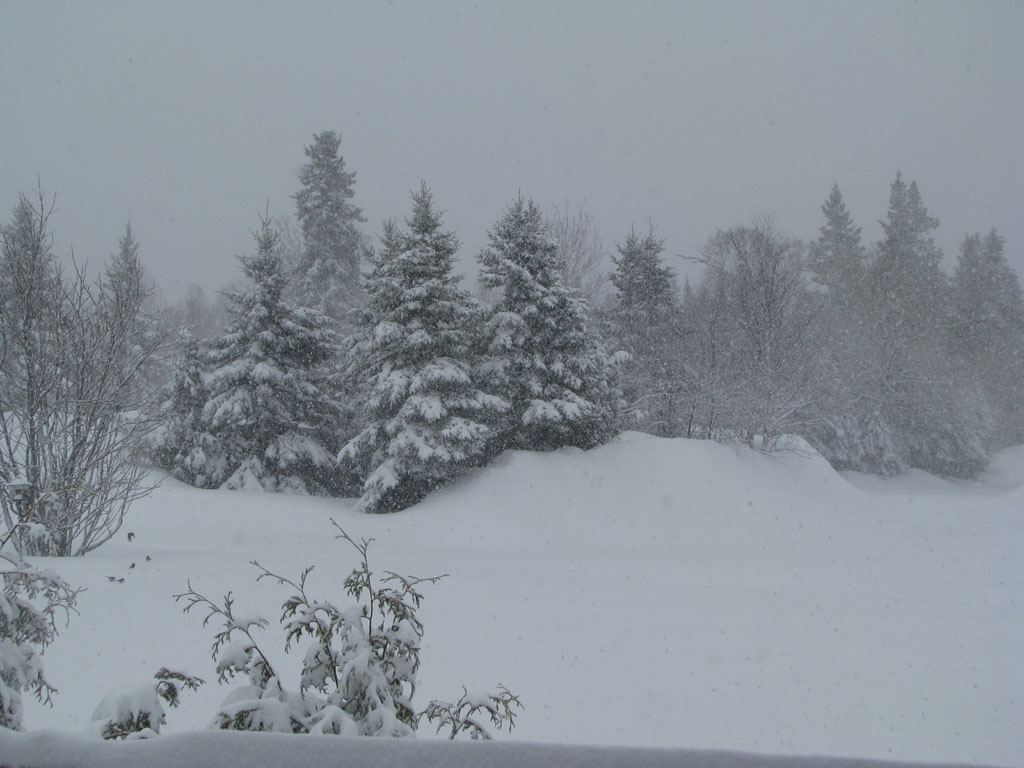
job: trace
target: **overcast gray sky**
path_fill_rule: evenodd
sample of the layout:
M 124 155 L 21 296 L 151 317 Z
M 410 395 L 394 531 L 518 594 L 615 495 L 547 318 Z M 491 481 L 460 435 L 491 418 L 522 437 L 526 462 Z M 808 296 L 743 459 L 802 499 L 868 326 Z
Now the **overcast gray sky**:
M 372 234 L 384 218 L 408 212 L 408 192 L 425 179 L 464 244 L 462 256 L 468 263 L 486 240 L 485 232 L 519 190 L 546 209 L 557 203 L 582 204 L 597 218 L 608 245 L 651 220 L 666 241 L 667 253 L 693 255 L 713 232 L 769 213 L 787 234 L 813 239 L 821 222 L 820 207 L 835 180 L 868 241 L 878 240 L 895 170 L 917 181 L 928 210 L 942 222 L 937 238 L 951 263 L 963 234 L 995 227 L 1007 238 L 1010 261 L 1024 272 L 1024 3 L 882 2 L 423 2 L 0 2 L 0 218 L 6 222 L 20 192 L 41 185 L 58 196 L 53 228 L 58 251 L 95 260 L 109 256 L 130 219 L 148 266 L 165 295 L 175 299 L 193 279 L 211 292 L 238 275 L 235 255 L 252 251 L 251 233 L 268 201 L 272 215 L 291 215 L 304 146 L 319 129 L 336 129 Z

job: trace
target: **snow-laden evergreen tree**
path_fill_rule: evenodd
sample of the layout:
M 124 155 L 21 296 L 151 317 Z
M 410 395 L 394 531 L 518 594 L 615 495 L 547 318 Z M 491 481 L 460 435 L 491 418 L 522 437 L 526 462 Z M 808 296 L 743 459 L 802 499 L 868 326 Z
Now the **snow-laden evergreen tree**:
M 872 381 L 869 392 L 876 413 L 892 432 L 904 463 L 939 474 L 963 477 L 974 476 L 984 468 L 988 460 L 986 422 L 981 400 L 973 395 L 948 354 L 948 331 L 954 322 L 949 282 L 940 269 L 941 253 L 931 236 L 939 221 L 928 214 L 914 181 L 908 185 L 898 173 L 891 187 L 888 217 L 882 224 L 884 235 L 868 274 L 872 350 L 865 363 Z
M 333 332 L 327 328 L 328 318 L 314 310 L 294 307 L 284 299 L 285 278 L 275 232 L 265 218 L 255 236 L 257 249 L 253 256 L 240 258 L 250 288 L 228 295 L 231 323 L 224 333 L 211 341 L 205 353 L 201 383 L 206 395 L 198 425 L 192 426 L 193 442 L 179 446 L 172 470 L 204 487 L 251 488 L 317 493 L 330 489 L 334 481 L 333 434 L 338 408 L 325 384 L 324 364 L 334 355 Z M 197 382 L 189 371 L 179 374 L 181 411 L 171 411 L 176 418 L 191 419 Z
M 838 185 L 834 184 L 822 209 L 825 221 L 809 250 L 808 265 L 814 284 L 824 290 L 808 293 L 808 300 L 817 302 L 820 321 L 812 325 L 807 353 L 817 363 L 821 385 L 805 411 L 803 434 L 836 468 L 891 474 L 901 471 L 904 466 L 891 428 L 882 417 L 875 399 L 871 395 L 870 365 L 872 338 L 865 330 L 872 326 L 872 305 L 865 281 L 868 267 L 866 250 L 861 241 L 861 228 L 855 225 L 843 200 Z
M 481 321 L 474 298 L 458 287 L 459 277 L 452 274 L 453 260 L 459 244 L 453 233 L 442 229 L 441 215 L 434 207 L 431 193 L 425 184 L 412 197 L 412 217 L 406 220 L 407 231 L 401 231 L 393 221 L 386 225 L 374 266 L 366 282 L 368 304 L 362 322 L 362 334 L 352 353 L 355 371 L 365 391 L 362 409 L 367 426 L 340 451 L 339 460 L 345 472 L 363 478 L 360 508 L 370 512 L 389 512 L 407 508 L 465 468 L 483 462 L 494 434 L 488 425 L 506 405 L 500 398 L 482 392 L 475 381 L 476 357 L 473 350 L 473 331 Z
M 157 358 L 166 341 L 166 334 L 160 327 L 156 316 L 146 310 L 154 289 L 148 284 L 139 254 L 139 244 L 129 223 L 120 239 L 118 253 L 112 257 L 100 278 L 97 292 L 99 322 L 106 327 L 111 338 L 111 366 L 125 383 L 123 408 L 140 411 L 151 404 L 162 383 L 160 362 Z
M 684 331 L 678 290 L 672 270 L 662 264 L 661 256 L 665 241 L 655 236 L 653 228 L 642 238 L 633 230 L 617 248 L 619 256 L 612 258 L 616 268 L 609 278 L 617 291 L 613 307 L 607 315 L 609 336 L 616 347 L 628 353 L 631 359 L 621 366 L 622 387 L 627 416 L 624 426 L 668 437 L 686 433 L 686 396 L 689 375 L 684 362 L 682 344 Z
M 607 440 L 614 432 L 614 394 L 609 382 L 609 360 L 600 341 L 587 327 L 585 303 L 564 286 L 559 277 L 561 269 L 555 243 L 548 237 L 542 215 L 535 204 L 520 197 L 510 206 L 489 233 L 490 245 L 479 254 L 482 286 L 501 291 L 486 328 L 488 361 L 486 367 L 488 379 L 511 406 L 501 425 L 498 449 L 552 450 L 563 446 L 593 447 Z
M 314 135 L 312 144 L 304 149 L 309 160 L 300 171 L 301 190 L 295 194 L 297 218 L 302 232 L 302 243 L 297 262 L 289 265 L 291 298 L 300 306 L 316 309 L 344 325 L 347 312 L 361 302 L 360 277 L 360 262 L 362 243 L 359 224 L 365 221 L 359 208 L 353 205 L 355 173 L 346 170 L 344 158 L 339 154 L 341 138 L 335 131 L 326 130 Z
M 993 229 L 984 237 L 978 234 L 968 235 L 962 243 L 954 276 L 955 321 L 951 335 L 953 350 L 965 366 L 970 377 L 983 392 L 992 413 L 992 436 L 995 448 L 1024 442 L 1024 302 L 1018 277 L 1008 263 L 1004 254 L 1005 240 Z
M 203 380 L 203 353 L 199 344 L 188 328 L 182 328 L 179 349 L 173 369 L 173 374 L 158 412 L 158 425 L 149 439 L 150 453 L 155 465 L 169 469 L 176 478 L 195 486 L 206 487 L 209 483 L 206 473 L 208 465 L 207 449 L 216 450 L 213 436 L 208 433 L 203 422 L 203 409 L 207 399 L 207 392 Z

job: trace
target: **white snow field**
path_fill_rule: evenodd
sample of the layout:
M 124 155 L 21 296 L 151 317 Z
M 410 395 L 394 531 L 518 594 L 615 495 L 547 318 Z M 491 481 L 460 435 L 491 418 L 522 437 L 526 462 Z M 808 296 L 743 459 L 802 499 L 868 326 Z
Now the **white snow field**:
M 285 589 L 256 579 L 250 559 L 293 579 L 312 563 L 311 591 L 345 605 L 340 583 L 355 563 L 354 550 L 333 538 L 332 517 L 355 537 L 373 537 L 371 567 L 420 576 L 448 574 L 439 584 L 426 586 L 418 705 L 505 683 L 526 706 L 505 741 L 735 751 L 779 755 L 821 755 L 923 762 L 1024 765 L 1024 478 L 1024 447 L 1002 453 L 978 483 L 951 483 L 917 475 L 891 480 L 839 475 L 810 451 L 766 455 L 704 441 L 668 440 L 628 432 L 598 450 L 507 454 L 491 466 L 400 514 L 375 516 L 356 513 L 348 500 L 191 489 L 170 479 L 133 509 L 119 537 L 84 558 L 42 561 L 84 588 L 77 615 L 44 657 L 49 680 L 60 689 L 52 710 L 27 701 L 25 728 L 48 732 L 23 736 L 0 732 L 0 764 L 60 764 L 42 745 L 84 758 L 93 752 L 52 730 L 83 734 L 96 706 L 108 691 L 146 682 L 162 665 L 182 669 L 209 681 L 168 716 L 165 734 L 204 729 L 229 688 L 217 685 L 208 651 L 214 630 L 171 598 L 190 584 L 213 600 L 232 590 L 240 613 L 259 613 L 276 622 Z M 177 743 L 188 752 L 189 736 L 163 743 L 95 746 L 164 751 L 122 753 L 127 764 L 154 764 Z M 283 637 L 275 622 L 260 642 L 285 667 L 297 667 L 302 649 L 284 663 Z M 523 764 L 581 764 L 522 744 Z M 705 755 L 705 765 L 741 765 L 728 756 Z M 671 765 L 683 752 L 634 754 L 661 756 Z M 616 764 L 613 751 L 589 764 Z M 419 740 L 436 739 L 424 723 Z

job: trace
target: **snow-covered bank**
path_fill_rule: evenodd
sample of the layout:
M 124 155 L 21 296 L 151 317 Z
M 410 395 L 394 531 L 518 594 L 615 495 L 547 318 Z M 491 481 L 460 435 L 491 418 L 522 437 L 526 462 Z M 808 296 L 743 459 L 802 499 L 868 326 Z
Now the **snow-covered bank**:
M 241 734 L 229 732 L 207 732 L 169 736 L 149 742 L 118 743 L 94 742 L 54 732 L 18 734 L 2 732 L 3 752 L 9 765 L 24 768 L 63 768 L 70 765 L 82 768 L 179 768 L 183 765 L 214 766 L 221 768 L 306 768 L 310 766 L 356 768 L 475 768 L 483 764 L 493 768 L 646 768 L 872 768 L 909 768 L 907 763 L 832 758 L 754 755 L 741 753 L 627 748 L 604 748 L 527 743 L 509 744 L 498 743 L 394 740 L 336 737 L 305 737 L 283 734 Z
M 420 702 L 502 682 L 520 695 L 526 708 L 509 740 L 737 750 L 784 754 L 826 754 L 913 761 L 1024 764 L 1024 604 L 1024 515 L 1018 491 L 971 495 L 883 495 L 854 488 L 818 458 L 788 454 L 765 456 L 708 442 L 658 439 L 632 432 L 595 451 L 507 455 L 490 468 L 400 514 L 374 517 L 355 513 L 347 501 L 191 489 L 170 481 L 134 508 L 124 536 L 82 559 L 49 562 L 72 582 L 87 587 L 72 623 L 45 657 L 49 679 L 60 689 L 53 712 L 30 702 L 25 727 L 81 732 L 106 691 L 143 682 L 164 664 L 213 680 L 208 651 L 212 633 L 170 597 L 190 583 L 213 599 L 233 589 L 240 609 L 277 618 L 283 591 L 255 580 L 252 558 L 287 576 L 315 563 L 312 589 L 342 602 L 340 582 L 354 564 L 353 552 L 331 538 L 331 516 L 353 535 L 377 538 L 370 553 L 374 567 L 419 575 L 450 574 L 425 592 Z M 227 689 L 210 682 L 169 714 L 168 733 L 204 728 Z M 281 635 L 267 633 L 266 647 L 282 653 Z M 1008 454 L 1024 479 L 1024 453 Z

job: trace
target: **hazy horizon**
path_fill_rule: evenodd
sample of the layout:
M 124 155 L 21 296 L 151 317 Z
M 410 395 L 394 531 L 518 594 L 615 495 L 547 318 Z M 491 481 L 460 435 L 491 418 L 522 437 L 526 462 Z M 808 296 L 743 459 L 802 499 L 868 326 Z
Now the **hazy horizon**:
M 653 223 L 666 242 L 667 261 L 679 272 L 713 232 L 769 214 L 788 235 L 812 240 L 822 222 L 820 207 L 836 181 L 868 245 L 878 240 L 895 171 L 918 182 L 925 205 L 942 222 L 936 238 L 951 266 L 964 234 L 994 227 L 1007 239 L 1007 257 L 1024 274 L 1024 170 L 1017 133 L 1024 122 L 1024 5 L 1013 3 L 516 3 L 241 3 L 146 5 L 124 2 L 32 3 L 0 2 L 0 94 L 7 117 L 0 163 L 0 220 L 7 222 L 19 192 L 41 187 L 58 198 L 52 225 L 57 251 L 96 263 L 114 252 L 127 221 L 132 223 L 147 267 L 166 298 L 176 299 L 192 281 L 211 291 L 239 276 L 235 255 L 252 252 L 251 233 L 267 205 L 272 216 L 292 217 L 304 147 L 320 129 L 338 130 L 368 236 L 380 231 L 382 219 L 407 215 L 410 191 L 425 179 L 462 243 L 463 270 L 470 269 L 489 228 L 520 190 L 545 209 L 582 206 L 596 218 L 609 250 L 631 229 Z

